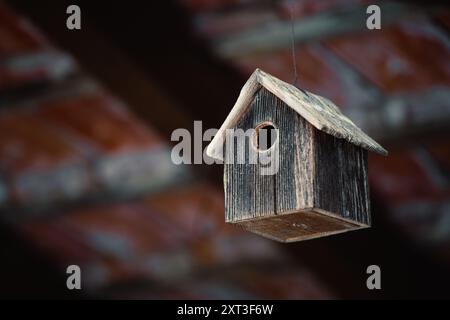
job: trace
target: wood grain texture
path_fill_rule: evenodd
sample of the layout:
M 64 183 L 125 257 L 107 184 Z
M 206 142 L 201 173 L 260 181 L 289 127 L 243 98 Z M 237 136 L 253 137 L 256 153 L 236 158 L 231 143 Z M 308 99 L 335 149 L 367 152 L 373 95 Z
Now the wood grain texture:
M 316 171 L 314 177 L 314 207 L 336 214 L 346 219 L 365 225 L 370 225 L 370 205 L 368 179 L 367 151 L 349 143 L 343 139 L 339 139 L 316 130 L 314 147 L 315 149 L 314 158 Z
M 226 158 L 224 172 L 224 177 L 226 201 L 226 221 L 229 222 L 272 215 L 277 211 L 276 205 L 275 184 L 275 175 L 261 175 L 262 167 L 256 164 L 251 164 L 250 157 L 258 157 L 258 152 L 250 146 L 253 136 L 246 136 L 244 144 L 240 143 L 237 137 L 232 137 L 234 141 L 232 152 L 225 152 Z M 241 129 L 244 131 L 254 128 L 261 123 L 267 121 L 276 122 L 277 109 L 273 107 L 277 102 L 275 97 L 267 92 L 261 90 L 256 95 L 251 103 L 252 107 L 252 111 L 245 114 L 237 124 L 235 129 Z
M 317 238 L 349 231 L 361 228 L 361 226 L 339 219 L 324 215 L 314 210 L 306 210 L 293 213 L 281 215 L 277 215 L 262 219 L 245 220 L 238 224 L 247 230 L 270 239 L 282 242 L 290 242 L 306 240 Z
M 259 152 L 250 146 L 254 137 L 249 133 L 242 144 L 235 138 L 233 148 L 225 154 L 224 185 L 226 222 L 239 224 L 250 231 L 284 242 L 304 240 L 370 226 L 369 200 L 367 178 L 367 151 L 344 140 L 336 138 L 318 130 L 305 119 L 262 86 L 256 93 L 251 103 L 251 107 L 236 124 L 234 129 L 244 132 L 266 122 L 272 123 L 278 130 L 278 137 L 272 150 L 279 147 L 279 171 L 273 175 L 261 175 L 263 168 L 259 163 L 251 163 L 250 157 L 258 157 Z
M 315 182 L 314 178 L 315 174 L 315 135 L 316 129 L 302 117 L 296 113 L 291 118 L 294 123 L 294 130 L 289 134 L 293 134 L 295 139 L 294 148 L 290 147 L 286 147 L 283 151 L 287 153 L 292 153 L 295 155 L 294 164 L 294 171 L 284 173 L 284 175 L 291 175 L 295 177 L 295 185 L 296 207 L 297 210 L 308 209 L 314 207 L 314 194 Z M 290 197 L 293 191 L 285 190 L 285 195 Z M 279 181 L 285 178 L 279 177 Z
M 224 176 L 226 203 L 226 221 L 230 222 L 290 212 L 295 210 L 313 207 L 313 173 L 314 157 L 312 145 L 314 137 L 314 128 L 293 110 L 265 89 L 261 88 L 257 93 L 252 103 L 251 111 L 244 115 L 236 125 L 235 129 L 241 129 L 245 131 L 256 127 L 263 122 L 272 122 L 278 130 L 278 139 L 275 143 L 274 148 L 278 148 L 278 172 L 274 175 L 263 175 L 261 171 L 266 169 L 261 165 L 249 163 L 250 152 L 255 152 L 257 158 L 260 153 L 249 146 L 252 136 L 246 136 L 245 144 L 240 144 L 235 140 L 233 151 L 226 154 Z M 274 153 L 276 149 L 272 149 Z
M 255 94 L 262 86 L 281 100 L 310 123 L 317 129 L 338 138 L 342 138 L 353 144 L 374 152 L 387 156 L 387 151 L 375 141 L 368 136 L 349 119 L 342 114 L 337 106 L 327 99 L 303 90 L 297 88 L 270 75 L 259 69 L 256 69 L 244 86 L 233 108 L 207 149 L 207 155 L 215 159 L 224 160 L 223 153 L 223 145 L 225 141 L 225 134 L 226 130 L 234 127 L 240 119 L 252 105 L 251 102 Z

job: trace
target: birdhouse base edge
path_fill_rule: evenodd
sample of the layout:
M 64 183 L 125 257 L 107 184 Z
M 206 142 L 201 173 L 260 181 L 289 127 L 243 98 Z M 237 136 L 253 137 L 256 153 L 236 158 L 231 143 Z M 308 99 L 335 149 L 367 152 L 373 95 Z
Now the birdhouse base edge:
M 240 226 L 246 230 L 275 241 L 286 243 L 307 240 L 346 232 L 371 227 L 368 225 L 359 223 L 342 218 L 320 209 L 309 209 L 269 216 L 236 221 L 227 221 L 227 223 Z

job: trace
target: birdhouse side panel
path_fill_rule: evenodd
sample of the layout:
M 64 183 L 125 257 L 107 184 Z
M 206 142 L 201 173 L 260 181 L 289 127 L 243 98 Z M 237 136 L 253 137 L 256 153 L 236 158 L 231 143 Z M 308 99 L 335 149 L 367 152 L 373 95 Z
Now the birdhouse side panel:
M 367 151 L 344 140 L 336 138 L 320 131 L 316 130 L 315 147 L 315 170 L 314 207 L 320 209 L 324 210 L 360 224 L 370 225 L 371 221 L 370 216 L 370 205 L 368 179 Z

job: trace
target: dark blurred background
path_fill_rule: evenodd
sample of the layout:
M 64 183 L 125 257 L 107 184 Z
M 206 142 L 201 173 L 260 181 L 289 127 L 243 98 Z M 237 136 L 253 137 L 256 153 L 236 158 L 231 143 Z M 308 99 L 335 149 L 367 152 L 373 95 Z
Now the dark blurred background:
M 10 1 L 0 1 L 0 296 L 6 298 L 206 298 L 338 299 L 343 298 L 449 298 L 450 275 L 450 8 L 442 1 L 288 0 L 271 1 L 237 0 L 121 1 Z M 373 228 L 305 242 L 279 244 L 224 224 L 222 166 L 176 166 L 170 163 L 171 133 L 175 128 L 192 128 L 194 120 L 203 120 L 203 129 L 220 127 L 248 76 L 258 67 L 290 83 L 294 77 L 291 44 L 291 26 L 295 31 L 295 49 L 300 86 L 333 100 L 353 121 L 390 151 L 388 158 L 370 155 L 369 162 Z M 66 289 L 66 266 L 78 264 L 82 271 L 82 291 Z M 382 30 L 366 29 L 366 6 L 376 3 L 381 7 Z M 82 30 L 66 29 L 66 7 L 74 3 L 81 7 Z M 380 265 L 382 290 L 366 289 L 366 268 L 372 264 Z

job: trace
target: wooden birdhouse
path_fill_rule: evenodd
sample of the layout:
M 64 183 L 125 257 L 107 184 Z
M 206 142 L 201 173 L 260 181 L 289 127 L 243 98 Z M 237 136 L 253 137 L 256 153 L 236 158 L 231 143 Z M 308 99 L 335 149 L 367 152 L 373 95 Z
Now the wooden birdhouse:
M 237 224 L 254 233 L 283 242 L 299 241 L 369 227 L 371 223 L 369 198 L 367 150 L 387 156 L 387 151 L 371 138 L 340 112 L 339 108 L 327 99 L 297 88 L 278 79 L 257 68 L 242 89 L 235 105 L 207 149 L 207 156 L 224 161 L 225 219 L 227 223 Z M 244 132 L 244 143 L 233 143 L 238 135 L 234 132 Z M 260 137 L 265 130 L 266 144 L 261 148 Z M 269 127 L 272 134 L 267 134 Z

